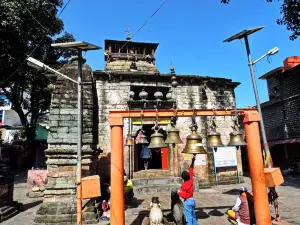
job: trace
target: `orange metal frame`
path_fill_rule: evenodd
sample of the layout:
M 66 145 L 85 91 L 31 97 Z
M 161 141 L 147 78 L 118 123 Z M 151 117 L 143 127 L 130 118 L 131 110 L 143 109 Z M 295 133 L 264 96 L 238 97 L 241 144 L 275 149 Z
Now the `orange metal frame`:
M 142 112 L 143 118 L 156 117 L 156 110 L 148 110 L 146 111 L 110 111 L 109 120 L 111 128 L 111 214 L 110 225 L 125 225 L 124 198 L 124 180 L 123 176 L 124 166 L 123 141 L 123 122 L 124 118 L 140 118 Z M 256 225 L 272 225 L 271 219 L 264 173 L 264 169 L 259 132 L 259 125 L 258 123 L 260 119 L 259 113 L 253 107 L 248 109 L 241 109 L 237 110 L 238 115 L 243 117 L 243 122 L 245 126 L 246 138 L 248 146 L 248 155 L 254 200 L 256 220 Z M 234 110 L 204 110 L 177 110 L 177 117 L 205 116 L 232 116 L 235 114 Z M 174 111 L 170 110 L 158 110 L 158 117 L 169 117 L 174 116 Z

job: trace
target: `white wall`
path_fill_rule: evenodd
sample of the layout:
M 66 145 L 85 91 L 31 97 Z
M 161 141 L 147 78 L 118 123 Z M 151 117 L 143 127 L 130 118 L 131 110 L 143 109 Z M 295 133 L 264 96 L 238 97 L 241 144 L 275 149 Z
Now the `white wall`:
M 12 126 L 18 126 L 22 125 L 19 117 L 17 113 L 13 110 L 6 110 L 2 113 L 4 113 L 4 119 L 3 121 L 5 125 Z

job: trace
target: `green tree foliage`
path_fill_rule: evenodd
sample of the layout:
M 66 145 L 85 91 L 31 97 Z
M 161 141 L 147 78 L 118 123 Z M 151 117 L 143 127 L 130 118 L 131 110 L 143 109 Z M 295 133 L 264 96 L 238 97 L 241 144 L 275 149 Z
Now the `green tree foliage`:
M 72 52 L 64 52 L 58 49 L 53 49 L 50 44 L 61 42 L 74 41 L 74 37 L 68 33 L 64 33 L 64 25 L 61 19 L 58 18 L 58 11 L 62 8 L 63 4 L 62 0 L 0 0 L 0 87 L 13 105 L 13 109 L 17 112 L 25 129 L 27 139 L 30 143 L 35 137 L 35 130 L 39 117 L 47 112 L 50 106 L 51 94 L 49 90 L 49 81 L 44 72 L 33 69 L 28 66 L 25 60 L 29 55 L 55 68 L 57 68 L 67 61 Z
M 281 5 L 281 10 L 282 18 L 277 20 L 278 25 L 282 25 L 286 26 L 287 30 L 291 31 L 293 33 L 289 36 L 291 40 L 295 40 L 300 34 L 300 0 L 283 0 L 282 7 Z M 231 0 L 221 0 L 222 3 L 228 4 Z M 276 0 L 274 0 L 265 0 L 268 2 L 272 2 Z

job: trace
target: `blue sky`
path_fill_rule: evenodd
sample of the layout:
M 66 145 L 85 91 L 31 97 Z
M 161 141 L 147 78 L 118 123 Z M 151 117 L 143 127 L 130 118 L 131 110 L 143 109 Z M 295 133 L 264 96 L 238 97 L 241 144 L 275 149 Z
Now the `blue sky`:
M 289 41 L 289 33 L 284 26 L 276 25 L 276 19 L 280 17 L 280 5 L 282 1 L 267 4 L 264 0 L 234 0 L 228 5 L 221 4 L 219 0 L 188 0 L 184 1 L 168 0 L 164 6 L 135 37 L 134 41 L 156 42 L 160 44 L 156 52 L 157 66 L 161 73 L 168 73 L 171 59 L 177 74 L 196 74 L 204 76 L 225 77 L 242 83 L 236 90 L 237 107 L 243 107 L 255 105 L 255 100 L 247 60 L 245 45 L 238 40 L 230 43 L 223 43 L 224 39 L 246 28 L 264 25 L 264 29 L 251 36 L 249 39 L 252 56 L 254 60 L 276 46 L 280 49 L 279 53 L 273 56 L 271 65 L 266 58 L 255 65 L 256 78 L 275 68 L 282 65 L 285 58 L 299 54 L 299 40 Z M 99 0 L 72 0 L 62 15 L 66 31 L 73 33 L 76 39 L 86 41 L 104 47 L 104 39 L 110 39 L 125 40 L 126 34 L 124 29 L 130 25 L 133 34 L 159 6 L 164 0 L 111 0 L 107 1 Z M 94 70 L 103 68 L 104 61 L 103 50 L 86 53 L 87 62 Z M 258 86 L 261 102 L 268 100 L 267 90 L 265 81 L 258 80 Z

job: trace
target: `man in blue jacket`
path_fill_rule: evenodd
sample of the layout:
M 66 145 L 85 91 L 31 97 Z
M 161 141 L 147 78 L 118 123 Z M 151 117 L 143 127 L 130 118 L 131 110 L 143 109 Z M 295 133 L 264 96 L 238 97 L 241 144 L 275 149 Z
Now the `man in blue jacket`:
M 140 158 L 143 159 L 144 163 L 144 167 L 146 171 L 148 168 L 149 159 L 152 158 L 152 153 L 150 149 L 145 145 L 144 146 L 143 144 L 141 153 Z

